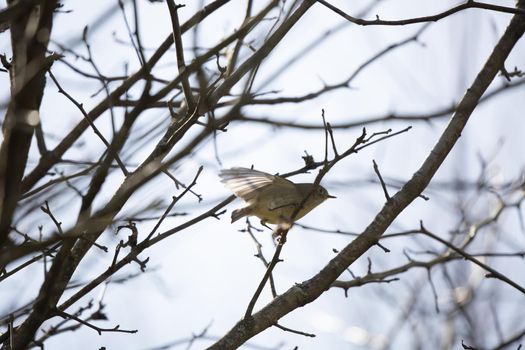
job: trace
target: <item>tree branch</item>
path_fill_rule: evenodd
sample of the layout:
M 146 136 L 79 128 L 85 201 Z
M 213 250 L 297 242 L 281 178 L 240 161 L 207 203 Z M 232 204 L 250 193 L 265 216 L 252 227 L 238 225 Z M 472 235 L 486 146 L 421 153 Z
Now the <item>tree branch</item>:
M 471 8 L 477 8 L 500 12 L 519 15 L 525 15 L 525 10 L 518 8 L 513 8 L 474 1 L 472 0 L 468 0 L 464 3 L 438 14 L 434 15 L 401 20 L 382 20 L 377 16 L 376 20 L 365 20 L 351 16 L 325 0 L 315 0 L 318 2 L 352 23 L 364 26 L 371 25 L 384 25 L 395 26 L 427 22 L 435 22 L 458 12 Z
M 412 178 L 386 203 L 367 228 L 353 241 L 348 245 L 317 274 L 310 279 L 294 286 L 284 293 L 273 300 L 249 319 L 244 319 L 240 321 L 216 343 L 208 349 L 235 349 L 253 336 L 272 326 L 283 316 L 300 307 L 317 299 L 347 267 L 374 245 L 397 216 L 423 191 L 454 146 L 479 100 L 496 75 L 514 46 L 525 30 L 525 22 L 521 15 L 515 15 L 485 64 L 462 99 L 456 112 L 434 147 L 419 169 L 414 174 Z M 524 2 L 520 0 L 519 7 L 523 8 Z

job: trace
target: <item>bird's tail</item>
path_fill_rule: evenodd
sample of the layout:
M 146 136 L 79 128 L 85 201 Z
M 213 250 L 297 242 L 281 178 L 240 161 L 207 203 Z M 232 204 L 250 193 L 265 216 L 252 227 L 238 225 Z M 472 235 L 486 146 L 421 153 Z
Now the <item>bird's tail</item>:
M 232 223 L 236 221 L 245 216 L 250 215 L 251 209 L 250 207 L 242 207 L 244 208 L 237 209 L 233 211 L 231 217 L 231 221 Z

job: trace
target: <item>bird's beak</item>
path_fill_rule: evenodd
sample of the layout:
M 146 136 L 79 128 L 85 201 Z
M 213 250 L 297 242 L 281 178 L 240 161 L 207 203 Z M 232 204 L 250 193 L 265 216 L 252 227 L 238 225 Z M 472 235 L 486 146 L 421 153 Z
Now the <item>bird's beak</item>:
M 328 195 L 327 198 L 337 198 L 337 197 L 332 195 Z

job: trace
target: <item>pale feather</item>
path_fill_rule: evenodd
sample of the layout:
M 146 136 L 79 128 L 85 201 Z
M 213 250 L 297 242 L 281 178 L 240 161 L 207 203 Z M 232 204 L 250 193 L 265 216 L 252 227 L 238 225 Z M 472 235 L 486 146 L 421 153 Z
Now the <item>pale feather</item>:
M 221 170 L 220 174 L 221 180 L 236 196 L 247 202 L 251 202 L 255 198 L 269 185 L 279 186 L 284 190 L 294 189 L 295 187 L 293 183 L 281 177 L 269 174 L 264 172 L 242 167 L 233 167 L 235 168 Z

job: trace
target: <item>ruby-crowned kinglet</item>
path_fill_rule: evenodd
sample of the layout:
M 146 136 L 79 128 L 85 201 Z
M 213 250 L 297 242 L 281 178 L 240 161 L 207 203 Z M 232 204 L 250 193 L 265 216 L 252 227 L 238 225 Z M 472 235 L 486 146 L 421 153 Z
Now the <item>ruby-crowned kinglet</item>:
M 293 214 L 298 206 L 301 205 L 305 197 L 309 196 L 293 219 L 296 220 L 304 216 L 314 208 L 329 198 L 337 198 L 328 194 L 327 190 L 321 186 L 310 183 L 294 183 L 279 176 L 275 176 L 267 173 L 251 169 L 238 167 L 233 168 L 221 170 L 219 175 L 226 187 L 230 189 L 236 196 L 244 200 L 248 204 L 244 207 L 233 211 L 231 217 L 233 222 L 245 216 L 256 216 L 260 218 L 262 223 L 278 224 L 282 222 L 290 222 Z

